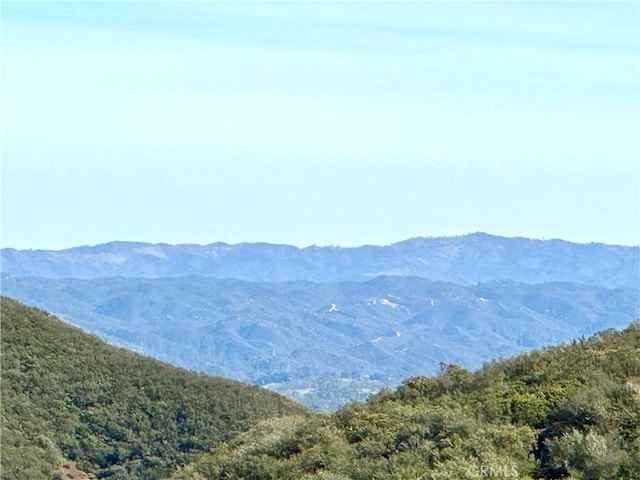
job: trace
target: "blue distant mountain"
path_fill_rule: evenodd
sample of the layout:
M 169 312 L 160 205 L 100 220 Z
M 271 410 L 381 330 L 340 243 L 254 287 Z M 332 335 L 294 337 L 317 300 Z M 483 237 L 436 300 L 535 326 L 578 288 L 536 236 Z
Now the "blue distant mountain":
M 534 240 L 523 238 L 507 238 L 476 233 L 458 237 L 416 238 L 385 246 L 364 246 L 352 248 L 310 246 L 306 248 L 262 243 L 193 245 L 177 245 L 124 242 L 113 242 L 100 245 L 79 247 L 58 251 L 1 249 L 2 272 L 16 277 L 33 276 L 48 278 L 72 278 L 135 277 L 154 278 L 198 275 L 216 278 L 231 278 L 257 282 L 280 282 L 298 280 L 320 282 L 365 281 L 381 275 L 413 276 L 468 285 L 500 279 L 529 283 L 557 281 L 612 287 L 625 286 L 637 288 L 640 283 L 640 248 L 599 244 L 580 244 L 557 240 Z
M 296 248 L 291 246 L 263 244 L 170 245 L 122 242 L 57 251 L 2 249 L 2 294 L 44 309 L 112 343 L 181 366 L 268 387 L 311 407 L 329 410 L 414 375 L 438 373 L 441 363 L 475 368 L 494 358 L 590 335 L 606 328 L 621 328 L 640 317 L 639 247 L 630 247 L 495 237 L 483 233 L 449 238 L 418 238 L 386 246 Z

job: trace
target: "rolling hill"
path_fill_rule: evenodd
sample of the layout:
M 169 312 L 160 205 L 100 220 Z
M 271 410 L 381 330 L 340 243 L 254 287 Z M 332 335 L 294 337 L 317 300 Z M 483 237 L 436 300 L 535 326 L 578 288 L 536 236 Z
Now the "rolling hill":
M 224 379 L 210 377 L 176 368 L 109 345 L 60 321 L 44 311 L 27 307 L 3 296 L 1 306 L 2 375 L 1 380 L 2 446 L 2 480 L 14 480 L 63 478 L 62 471 L 54 472 L 64 462 L 98 478 L 119 479 L 157 479 L 203 452 L 268 417 L 294 414 L 306 416 L 306 409 L 270 391 Z
M 466 368 L 478 368 L 484 362 L 500 356 L 510 356 L 531 348 L 562 342 L 606 328 L 623 328 L 639 316 L 640 294 L 636 288 L 606 288 L 568 283 L 525 284 L 509 281 L 495 281 L 469 286 L 414 277 L 380 277 L 364 282 L 317 283 L 304 281 L 269 283 L 192 276 L 181 278 L 143 279 L 139 278 L 55 279 L 4 277 L 3 292 L 19 300 L 52 312 L 67 321 L 110 342 L 177 365 L 268 387 L 315 409 L 333 410 L 351 399 L 362 399 L 383 387 L 396 385 L 406 376 L 437 373 L 441 362 L 458 364 Z
M 514 358 L 490 363 L 473 374 L 454 365 L 445 366 L 437 377 L 414 377 L 406 379 L 397 389 L 380 392 L 363 403 L 352 403 L 331 415 L 297 416 L 266 420 L 174 473 L 172 480 L 260 479 L 265 480 L 323 479 L 340 480 L 424 480 L 485 478 L 607 480 L 640 480 L 640 323 L 636 322 L 621 332 L 609 330 L 568 344 L 534 351 Z

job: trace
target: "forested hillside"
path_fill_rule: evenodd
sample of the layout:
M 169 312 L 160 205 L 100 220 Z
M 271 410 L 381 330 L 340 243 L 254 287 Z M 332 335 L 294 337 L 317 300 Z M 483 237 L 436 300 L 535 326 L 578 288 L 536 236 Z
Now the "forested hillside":
M 488 364 L 474 374 L 453 365 L 443 365 L 441 374 L 437 378 L 411 377 L 394 391 L 385 391 L 373 396 L 365 403 L 350 403 L 333 415 L 295 416 L 267 420 L 231 441 L 218 445 L 212 453 L 175 473 L 172 479 L 278 479 L 427 480 L 485 478 L 521 478 L 602 480 L 611 479 L 640 480 L 640 323 L 636 322 L 622 332 L 605 331 L 590 338 Z
M 154 479 L 170 472 L 172 468 L 193 458 L 194 453 L 206 451 L 219 442 L 230 438 L 263 418 L 287 414 L 307 414 L 305 409 L 271 392 L 231 381 L 185 371 L 107 344 L 59 321 L 44 311 L 26 307 L 6 297 L 1 297 L 2 378 L 2 480 L 35 480 L 61 477 L 54 472 L 64 458 L 76 461 L 79 468 L 100 478 L 119 479 Z

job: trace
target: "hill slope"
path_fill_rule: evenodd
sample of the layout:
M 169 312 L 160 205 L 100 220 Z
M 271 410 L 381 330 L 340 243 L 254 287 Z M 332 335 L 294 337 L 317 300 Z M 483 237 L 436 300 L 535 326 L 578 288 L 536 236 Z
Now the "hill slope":
M 605 331 L 591 338 L 489 364 L 474 374 L 450 364 L 437 378 L 415 377 L 407 379 L 397 390 L 381 392 L 364 403 L 352 403 L 334 414 L 309 417 L 287 417 L 265 421 L 230 442 L 219 445 L 214 451 L 173 475 L 174 480 L 205 480 L 234 478 L 286 480 L 303 479 L 362 480 L 374 478 L 378 480 L 504 478 L 526 478 L 596 480 L 640 480 L 640 323 L 636 321 L 623 332 Z
M 640 248 L 597 244 L 579 244 L 558 240 L 541 241 L 522 238 L 507 238 L 477 233 L 458 237 L 417 238 L 385 246 L 363 246 L 355 248 L 323 247 L 296 248 L 292 246 L 261 243 L 193 245 L 176 245 L 123 242 L 73 248 L 59 251 L 2 249 L 0 253 L 3 273 L 15 276 L 37 276 L 51 278 L 145 277 L 150 278 L 198 275 L 254 281 L 280 282 L 294 280 L 306 280 L 319 282 L 362 281 L 379 275 L 410 276 L 467 284 L 503 279 L 527 283 L 550 282 L 572 282 L 609 287 L 627 286 L 636 288 L 640 283 Z
M 362 399 L 383 386 L 396 385 L 406 376 L 437 373 L 439 362 L 455 363 L 470 369 L 498 356 L 511 356 L 530 348 L 559 343 L 609 327 L 622 328 L 639 316 L 640 291 L 628 288 L 609 289 L 565 283 L 530 285 L 504 281 L 468 286 L 404 277 L 381 277 L 365 282 L 322 284 L 308 282 L 260 283 L 200 277 L 156 279 L 119 278 L 86 280 L 68 279 L 4 278 L 3 287 L 5 293 L 26 303 L 43 308 L 108 341 L 175 364 L 242 381 L 265 385 L 313 408 L 334 409 L 353 398 Z
M 112 479 L 154 479 L 203 451 L 266 417 L 285 414 L 306 414 L 304 409 L 272 392 L 226 380 L 189 372 L 107 345 L 101 341 L 61 322 L 45 312 L 24 306 L 3 296 L 1 302 L 2 376 L 2 480 L 47 479 L 63 456 L 76 461 L 83 471 Z

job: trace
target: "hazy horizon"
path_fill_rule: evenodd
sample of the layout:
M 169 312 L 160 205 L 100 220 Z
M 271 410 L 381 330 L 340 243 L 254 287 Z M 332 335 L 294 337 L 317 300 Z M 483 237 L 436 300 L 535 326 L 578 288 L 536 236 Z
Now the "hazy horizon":
M 289 2 L 285 3 L 167 2 L 3 2 L 1 18 L 2 78 L 2 247 L 59 249 L 122 240 L 171 243 L 258 242 L 298 245 L 384 245 L 419 236 L 458 236 L 476 230 L 507 237 L 554 238 L 581 243 L 640 245 L 640 126 L 639 5 L 635 3 L 482 3 Z
M 203 246 L 221 244 L 232 246 L 244 244 L 258 244 L 284 246 L 291 246 L 300 249 L 311 248 L 315 247 L 320 248 L 343 248 L 348 249 L 366 246 L 384 247 L 417 239 L 456 238 L 478 235 L 482 235 L 510 239 L 519 239 L 543 242 L 547 241 L 560 242 L 565 242 L 584 245 L 591 244 L 595 244 L 622 247 L 640 247 L 640 244 L 624 245 L 626 244 L 615 244 L 600 242 L 575 242 L 560 238 L 548 238 L 544 237 L 540 238 L 526 237 L 516 235 L 512 236 L 495 235 L 488 232 L 468 232 L 470 233 L 437 236 L 433 235 L 423 235 L 407 238 L 395 240 L 385 244 L 375 243 L 366 243 L 350 245 L 330 244 L 299 244 L 268 242 L 264 242 L 259 240 L 253 241 L 227 242 L 215 240 L 201 243 L 188 242 L 172 243 L 161 241 L 153 241 L 122 239 L 115 239 L 108 241 L 90 244 L 72 245 L 55 248 L 19 248 L 2 245 L 0 248 L 4 249 L 25 250 L 57 251 L 68 250 L 76 248 L 93 247 L 114 243 L 127 243 L 174 246 L 189 245 Z

